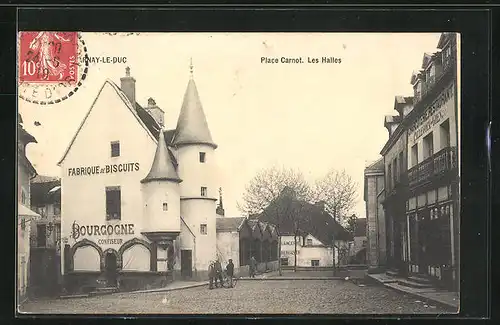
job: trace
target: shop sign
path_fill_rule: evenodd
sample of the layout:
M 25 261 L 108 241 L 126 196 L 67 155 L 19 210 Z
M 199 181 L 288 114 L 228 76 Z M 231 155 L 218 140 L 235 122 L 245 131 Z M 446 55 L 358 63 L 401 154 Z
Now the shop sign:
M 90 176 L 100 174 L 104 174 L 123 173 L 130 172 L 139 171 L 141 165 L 137 162 L 131 162 L 129 163 L 113 164 L 102 166 L 98 165 L 92 166 L 88 166 L 72 168 L 67 168 L 67 176 Z
M 454 85 L 452 84 L 440 94 L 438 98 L 433 102 L 413 124 L 408 130 L 409 136 L 414 142 L 423 135 L 434 126 L 442 121 L 446 115 L 446 111 L 442 109 L 449 100 L 453 99 L 454 91 Z
M 113 236 L 134 235 L 134 224 L 121 224 L 111 225 L 107 224 L 97 225 L 80 225 L 74 222 L 72 228 L 72 236 L 76 241 L 79 237 L 88 236 Z M 110 239 L 103 239 L 108 241 L 112 239 Z M 115 243 L 114 241 L 109 243 Z

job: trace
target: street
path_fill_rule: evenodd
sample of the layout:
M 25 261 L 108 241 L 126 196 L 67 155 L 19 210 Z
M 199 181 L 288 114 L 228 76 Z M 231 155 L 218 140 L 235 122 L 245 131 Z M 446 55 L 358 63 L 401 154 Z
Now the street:
M 134 294 L 124 293 L 84 298 L 47 300 L 27 303 L 21 308 L 21 312 L 51 314 L 71 313 L 102 314 L 107 313 L 146 314 L 176 314 L 180 313 L 199 314 L 297 314 L 309 313 L 318 314 L 382 314 L 387 313 L 410 314 L 435 314 L 448 312 L 441 307 L 423 302 L 418 299 L 378 285 L 364 284 L 358 285 L 350 281 L 334 280 L 240 280 L 235 288 L 210 290 L 205 286 L 174 291 Z

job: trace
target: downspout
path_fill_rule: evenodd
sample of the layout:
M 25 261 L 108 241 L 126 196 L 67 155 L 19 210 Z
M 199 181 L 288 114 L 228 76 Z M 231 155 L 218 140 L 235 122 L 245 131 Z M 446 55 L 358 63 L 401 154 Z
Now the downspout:
M 195 274 L 197 277 L 196 260 L 196 237 L 192 230 L 191 229 L 185 221 L 182 216 L 180 218 L 191 234 L 192 234 L 193 238 L 193 262 Z

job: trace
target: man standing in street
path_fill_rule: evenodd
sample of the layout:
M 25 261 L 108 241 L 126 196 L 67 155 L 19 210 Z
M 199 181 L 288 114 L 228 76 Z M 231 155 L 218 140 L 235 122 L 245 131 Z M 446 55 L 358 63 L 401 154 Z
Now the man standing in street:
M 217 282 L 219 281 L 219 286 L 221 287 L 223 286 L 222 267 L 220 261 L 217 259 L 215 262 L 214 269 L 215 267 L 215 287 L 219 287 L 218 286 Z
M 233 286 L 233 281 L 234 269 L 234 265 L 232 261 L 232 259 L 229 259 L 228 263 L 226 267 L 226 272 L 229 279 L 229 285 L 231 289 Z
M 257 267 L 257 262 L 253 255 L 250 260 L 249 266 L 250 274 L 249 274 L 251 278 L 255 278 L 256 269 Z
M 215 272 L 214 261 L 210 262 L 208 270 L 209 280 L 209 289 L 213 289 L 213 284 L 215 276 Z M 214 283 L 217 285 L 217 282 Z

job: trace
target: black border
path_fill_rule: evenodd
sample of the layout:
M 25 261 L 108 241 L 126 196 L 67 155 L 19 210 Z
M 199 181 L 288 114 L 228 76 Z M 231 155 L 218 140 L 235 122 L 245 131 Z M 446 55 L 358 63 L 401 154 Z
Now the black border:
M 489 313 L 489 260 L 490 256 L 489 235 L 489 194 L 487 152 L 485 142 L 485 131 L 490 118 L 490 39 L 491 12 L 483 8 L 474 10 L 470 7 L 459 9 L 433 7 L 423 10 L 422 6 L 386 9 L 378 7 L 368 10 L 357 7 L 310 8 L 302 7 L 291 9 L 266 7 L 262 9 L 252 8 L 237 9 L 224 6 L 216 9 L 207 7 L 148 8 L 143 10 L 99 8 L 57 8 L 35 9 L 21 8 L 18 12 L 19 30 L 131 31 L 139 32 L 154 31 L 251 31 L 255 32 L 272 31 L 286 31 L 331 32 L 335 31 L 378 32 L 432 32 L 455 31 L 461 33 L 462 71 L 462 110 L 461 114 L 462 154 L 462 210 L 461 259 L 463 268 L 461 274 L 461 317 L 487 317 Z M 16 107 L 15 19 L 16 8 L 0 11 L 0 33 L 4 44 L 10 44 L 8 51 L 0 50 L 0 59 L 4 66 L 0 75 L 2 97 L 0 95 L 3 139 L 11 139 L 15 133 L 16 110 L 10 109 Z M 3 197 L 15 203 L 15 173 L 8 173 L 4 184 L 13 184 L 2 188 Z M 317 318 L 386 318 L 386 315 L 341 315 L 337 316 L 320 316 Z M 2 159 L 2 171 L 17 170 L 15 158 L 11 160 Z M 9 306 L 9 314 L 15 310 L 9 293 L 3 306 Z M 3 141 L 11 149 L 3 152 L 16 153 L 14 142 Z M 64 317 L 67 323 L 88 315 L 81 315 L 73 317 Z M 14 282 L 11 289 L 3 292 L 14 292 Z M 421 316 L 408 315 L 414 318 L 425 318 Z M 10 282 L 13 276 L 3 279 Z M 266 316 L 257 314 L 258 319 Z M 134 319 L 138 315 L 128 315 Z

